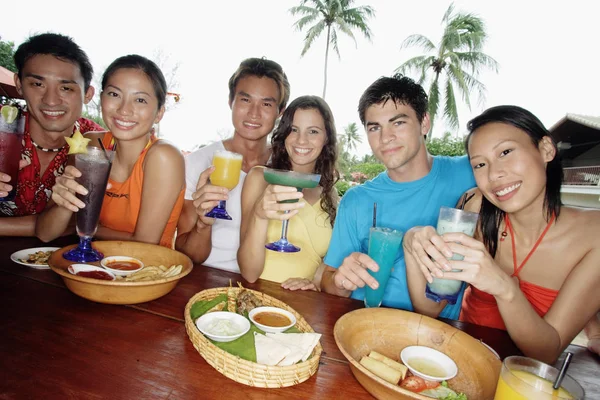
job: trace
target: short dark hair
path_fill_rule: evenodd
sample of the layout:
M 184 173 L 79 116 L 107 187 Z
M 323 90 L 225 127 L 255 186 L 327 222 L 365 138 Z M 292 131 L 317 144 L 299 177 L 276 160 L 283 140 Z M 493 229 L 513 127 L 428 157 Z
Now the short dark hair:
M 365 125 L 365 115 L 367 108 L 373 105 L 385 103 L 390 100 L 396 103 L 402 104 L 412 107 L 416 114 L 420 124 L 428 111 L 428 97 L 423 87 L 410 78 L 401 74 L 397 74 L 390 77 L 382 77 L 378 79 L 365 90 L 360 99 L 358 109 L 360 119 L 363 126 Z
M 142 56 L 133 54 L 120 57 L 113 61 L 106 70 L 103 75 L 101 85 L 103 90 L 104 90 L 108 80 L 118 69 L 138 69 L 145 73 L 152 83 L 158 102 L 158 106 L 159 110 L 166 102 L 167 84 L 164 75 L 156 63 Z
M 557 219 L 562 205 L 560 192 L 563 179 L 563 171 L 560 157 L 557 147 L 548 131 L 537 117 L 529 111 L 520 107 L 512 105 L 502 105 L 487 109 L 483 113 L 469 121 L 467 125 L 469 132 L 465 140 L 467 155 L 469 151 L 469 142 L 478 129 L 489 123 L 503 123 L 517 128 L 529 136 L 534 146 L 538 147 L 544 137 L 548 137 L 555 149 L 555 158 L 546 164 L 546 186 L 544 204 L 546 221 L 549 221 L 554 214 Z M 505 213 L 483 197 L 480 212 L 479 222 L 483 237 L 483 241 L 491 255 L 495 256 L 497 249 L 498 229 L 504 217 Z
M 271 168 L 290 170 L 291 166 L 290 158 L 286 149 L 285 142 L 291 131 L 296 110 L 317 110 L 323 118 L 327 140 L 316 162 L 314 172 L 321 175 L 320 183 L 322 190 L 320 203 L 323 210 L 328 214 L 331 225 L 333 226 L 336 215 L 337 203 L 332 194 L 335 184 L 339 179 L 339 173 L 336 167 L 338 152 L 336 127 L 332 111 L 327 103 L 321 97 L 308 95 L 299 97 L 292 101 L 283 114 L 280 122 L 274 131 L 271 139 L 272 155 L 269 165 Z
M 228 81 L 229 91 L 229 102 L 232 103 L 235 97 L 236 86 L 239 80 L 247 76 L 266 77 L 274 80 L 278 87 L 280 94 L 278 109 L 279 113 L 284 110 L 290 97 L 290 85 L 286 75 L 283 70 L 280 64 L 264 58 L 249 58 L 242 61 L 237 69 Z
M 90 86 L 93 75 L 93 68 L 87 54 L 69 37 L 64 35 L 53 33 L 45 33 L 30 37 L 18 47 L 13 57 L 18 73 L 19 79 L 23 79 L 22 75 L 25 63 L 34 56 L 39 55 L 51 55 L 60 60 L 76 64 L 79 68 L 84 81 L 84 90 L 87 91 Z

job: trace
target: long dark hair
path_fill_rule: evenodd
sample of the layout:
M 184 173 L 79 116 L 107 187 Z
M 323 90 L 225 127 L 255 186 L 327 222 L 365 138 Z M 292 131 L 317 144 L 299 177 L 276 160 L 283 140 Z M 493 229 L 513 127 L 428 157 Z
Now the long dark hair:
M 292 101 L 286 109 L 282 116 L 281 121 L 273 133 L 271 140 L 272 150 L 272 155 L 271 160 L 268 166 L 274 168 L 287 170 L 291 170 L 291 162 L 285 146 L 285 141 L 291 131 L 293 123 L 294 116 L 297 110 L 305 110 L 314 109 L 318 111 L 323 118 L 326 131 L 327 140 L 315 164 L 315 173 L 321 174 L 320 184 L 322 188 L 320 203 L 323 210 L 327 212 L 332 227 L 335 221 L 337 205 L 333 198 L 333 191 L 335 183 L 339 180 L 339 173 L 336 167 L 337 157 L 337 137 L 334 119 L 329 106 L 322 98 L 315 96 L 301 96 Z
M 529 111 L 517 106 L 505 105 L 490 108 L 470 121 L 467 126 L 469 133 L 465 141 L 467 152 L 469 152 L 468 146 L 471 138 L 477 129 L 489 123 L 497 122 L 514 126 L 527 134 L 537 148 L 544 137 L 549 137 L 556 151 L 554 159 L 547 163 L 546 170 L 546 186 L 544 202 L 545 216 L 547 222 L 554 215 L 558 218 L 562 204 L 560 195 L 560 191 L 563 179 L 563 172 L 560 158 L 557 148 L 548 131 L 537 117 Z M 496 253 L 499 227 L 506 213 L 494 205 L 483 196 L 480 212 L 479 223 L 484 243 L 492 258 Z

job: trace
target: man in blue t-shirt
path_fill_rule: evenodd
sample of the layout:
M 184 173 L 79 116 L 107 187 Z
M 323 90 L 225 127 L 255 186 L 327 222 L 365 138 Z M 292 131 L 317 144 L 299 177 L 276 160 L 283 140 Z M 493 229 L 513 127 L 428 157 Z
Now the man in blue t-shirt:
M 324 260 L 325 267 L 321 282 L 322 290 L 336 295 L 364 300 L 365 284 L 376 290 L 378 283 L 366 269 L 377 270 L 378 266 L 368 255 L 369 228 L 373 225 L 373 206 L 377 202 L 377 225 L 405 232 L 413 226 L 436 225 L 440 206 L 453 207 L 464 192 L 476 185 L 467 156 L 453 157 L 431 156 L 426 149 L 425 142 L 430 126 L 427 95 L 421 86 L 408 77 L 396 75 L 377 79 L 361 96 L 358 109 L 361 121 L 366 130 L 369 143 L 374 154 L 386 167 L 386 171 L 363 185 L 352 188 L 345 194 L 340 203 L 328 252 Z M 412 310 L 406 279 L 406 271 L 403 250 L 401 246 L 396 257 L 392 274 L 385 290 L 382 305 L 390 307 Z M 447 305 L 439 316 L 458 320 L 462 298 L 462 291 L 456 305 Z

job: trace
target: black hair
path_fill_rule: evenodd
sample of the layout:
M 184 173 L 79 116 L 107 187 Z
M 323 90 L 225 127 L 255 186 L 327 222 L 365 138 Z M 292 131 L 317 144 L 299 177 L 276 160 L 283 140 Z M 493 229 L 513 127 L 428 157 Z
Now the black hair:
M 158 66 L 152 61 L 140 55 L 127 55 L 118 58 L 112 62 L 103 74 L 101 85 L 103 90 L 104 90 L 108 80 L 118 69 L 138 69 L 144 72 L 150 80 L 154 89 L 158 102 L 158 107 L 159 109 L 164 105 L 166 100 L 167 86 L 166 81 L 162 72 Z
M 555 158 L 546 164 L 546 183 L 544 203 L 545 217 L 548 222 L 554 216 L 558 218 L 562 204 L 560 191 L 563 179 L 563 171 L 558 150 L 548 131 L 536 116 L 527 110 L 517 106 L 509 105 L 503 105 L 490 108 L 468 122 L 467 127 L 469 131 L 465 141 L 466 149 L 468 154 L 469 141 L 479 128 L 489 123 L 504 123 L 518 128 L 529 136 L 534 146 L 538 147 L 544 137 L 548 137 L 555 149 Z M 506 214 L 483 196 L 480 212 L 479 223 L 483 237 L 483 241 L 491 256 L 494 257 L 496 253 L 499 227 Z
M 69 62 L 78 66 L 84 81 L 84 92 L 89 89 L 93 75 L 93 68 L 87 54 L 69 37 L 64 35 L 52 33 L 45 33 L 30 37 L 18 47 L 13 57 L 18 73 L 19 79 L 23 79 L 22 73 L 26 62 L 33 57 L 37 55 L 51 55 L 63 61 Z
M 235 97 L 235 92 L 238 81 L 247 76 L 255 76 L 259 78 L 266 77 L 275 81 L 279 90 L 280 100 L 279 98 L 278 111 L 280 112 L 284 110 L 290 97 L 290 85 L 286 75 L 280 65 L 274 61 L 263 58 L 249 58 L 242 61 L 238 68 L 230 78 L 228 83 L 229 91 L 229 102 L 232 103 Z
M 382 77 L 378 79 L 365 90 L 360 99 L 358 109 L 360 119 L 363 126 L 365 125 L 365 114 L 368 107 L 377 104 L 384 104 L 390 100 L 396 103 L 407 105 L 414 109 L 420 124 L 427 113 L 428 105 L 428 97 L 423 87 L 410 78 L 401 74 L 397 74 L 390 77 Z
M 323 210 L 327 212 L 331 224 L 333 227 L 336 215 L 337 203 L 333 197 L 334 184 L 339 180 L 339 173 L 336 167 L 337 157 L 337 137 L 334 118 L 330 108 L 326 102 L 321 98 L 316 96 L 301 96 L 292 101 L 283 114 L 280 122 L 273 134 L 271 139 L 272 149 L 272 156 L 268 167 L 287 170 L 291 169 L 291 162 L 285 146 L 285 141 L 291 132 L 295 113 L 298 110 L 317 110 L 323 118 L 326 132 L 327 140 L 316 162 L 314 172 L 321 175 L 320 183 L 322 190 L 320 203 Z

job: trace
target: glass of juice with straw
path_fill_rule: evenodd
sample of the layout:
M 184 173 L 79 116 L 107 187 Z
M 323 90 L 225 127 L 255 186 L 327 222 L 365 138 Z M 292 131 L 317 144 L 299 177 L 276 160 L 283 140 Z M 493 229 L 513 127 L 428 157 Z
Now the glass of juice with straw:
M 215 168 L 210 177 L 211 184 L 233 190 L 238 184 L 242 166 L 243 156 L 240 154 L 223 150 L 214 153 L 212 163 Z M 208 217 L 227 220 L 233 220 L 226 210 L 226 201 L 223 200 L 206 215 Z
M 512 356 L 506 358 L 503 362 L 495 395 L 494 400 L 549 400 L 572 399 L 584 399 L 584 391 L 580 384 L 568 375 L 564 376 L 558 389 L 553 389 L 553 383 L 559 375 L 559 370 L 540 361 L 531 358 L 518 356 Z

